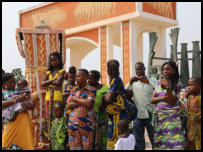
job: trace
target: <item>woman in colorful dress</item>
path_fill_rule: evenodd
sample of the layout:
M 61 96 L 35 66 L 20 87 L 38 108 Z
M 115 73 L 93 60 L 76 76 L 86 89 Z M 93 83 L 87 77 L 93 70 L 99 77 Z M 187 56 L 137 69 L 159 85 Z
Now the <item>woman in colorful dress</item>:
M 49 55 L 49 66 L 48 70 L 45 75 L 42 83 L 42 87 L 47 87 L 47 89 L 45 99 L 45 118 L 43 124 L 42 132 L 42 136 L 44 136 L 47 138 L 49 138 L 50 128 L 51 130 L 51 123 L 53 119 L 54 121 L 53 106 L 53 102 L 63 102 L 62 93 L 62 87 L 65 71 L 63 68 L 63 65 L 61 56 L 58 52 L 54 52 Z
M 8 148 L 14 144 L 15 144 L 20 147 L 24 150 L 34 150 L 34 146 L 33 129 L 33 123 L 27 111 L 28 110 L 30 110 L 34 108 L 34 104 L 30 104 L 26 103 L 28 104 L 22 104 L 24 111 L 17 114 L 15 120 L 11 121 L 9 121 L 5 120 L 4 132 L 2 138 L 2 147 L 7 148 Z M 6 89 L 2 89 L 2 108 L 5 108 L 20 102 L 27 100 L 28 98 L 27 94 L 20 95 L 20 91 L 16 88 L 15 87 L 15 79 L 13 74 L 9 73 L 5 73 L 2 77 L 2 83 L 4 84 L 5 88 Z M 15 98 L 14 97 L 14 96 L 19 96 Z
M 124 85 L 121 78 L 119 76 L 119 62 L 116 60 L 112 59 L 107 62 L 107 67 L 109 78 L 109 89 L 107 93 L 107 94 L 104 95 L 104 100 L 106 104 L 107 104 L 106 109 L 108 120 L 107 140 L 107 150 L 113 150 L 117 140 L 118 140 L 118 131 L 117 124 L 119 121 L 120 120 L 126 119 L 130 123 L 131 120 L 132 122 L 131 115 L 132 117 L 134 110 L 131 108 L 136 106 L 135 105 L 135 104 L 128 101 L 126 97 L 126 93 Z
M 89 76 L 88 83 L 89 85 L 95 87 L 97 91 L 94 105 L 95 117 L 95 123 L 94 140 L 94 150 L 106 150 L 107 146 L 107 122 L 105 109 L 101 111 L 100 107 L 102 103 L 102 97 L 107 91 L 108 85 L 103 85 L 99 83 L 100 77 L 101 77 L 99 71 L 93 70 L 89 72 Z
M 179 112 L 180 112 L 180 109 L 177 103 L 179 94 L 181 89 L 181 86 L 179 82 L 179 76 L 178 67 L 175 62 L 171 61 L 167 61 L 169 62 L 165 62 L 162 66 L 162 78 L 158 83 L 151 99 L 151 103 L 155 105 L 155 109 L 153 117 L 154 133 L 154 149 L 157 150 L 181 150 L 185 149 L 183 148 L 184 140 L 182 130 L 182 125 Z
M 93 145 L 94 125 L 95 127 L 94 120 L 94 105 L 96 94 L 96 90 L 88 85 L 87 83 L 88 77 L 89 75 L 87 70 L 85 69 L 79 69 L 76 74 L 76 81 L 78 85 L 78 86 L 73 87 L 73 88 L 68 98 L 67 103 L 67 108 L 71 110 L 69 117 L 69 121 L 68 126 L 69 126 L 68 130 L 69 138 L 70 149 L 73 150 L 91 150 Z

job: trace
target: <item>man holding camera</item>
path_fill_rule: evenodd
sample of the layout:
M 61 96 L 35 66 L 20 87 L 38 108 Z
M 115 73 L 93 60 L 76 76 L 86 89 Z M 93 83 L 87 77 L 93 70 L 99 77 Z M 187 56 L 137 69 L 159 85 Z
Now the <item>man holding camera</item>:
M 141 62 L 137 62 L 135 65 L 136 76 L 132 77 L 129 83 L 126 88 L 127 89 L 129 89 L 133 91 L 133 99 L 136 105 L 138 110 L 137 118 L 138 119 L 134 120 L 134 131 L 136 140 L 136 144 L 135 149 L 138 150 L 145 150 L 145 136 L 144 138 L 145 127 L 146 127 L 152 147 L 153 149 L 154 134 L 154 130 L 152 124 L 152 115 L 154 107 L 150 102 L 155 87 L 157 82 L 156 78 L 152 77 L 148 78 L 145 76 L 145 67 L 143 63 Z

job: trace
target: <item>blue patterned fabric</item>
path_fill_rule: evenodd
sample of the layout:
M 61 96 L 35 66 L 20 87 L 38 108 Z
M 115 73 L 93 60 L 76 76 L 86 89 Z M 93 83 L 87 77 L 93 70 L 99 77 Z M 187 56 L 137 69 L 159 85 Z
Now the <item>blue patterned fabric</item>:
M 125 119 L 130 122 L 134 119 L 137 111 L 136 112 L 136 107 L 134 102 L 128 100 L 126 96 L 126 93 L 124 85 L 121 78 L 119 77 L 115 77 L 111 82 L 109 85 L 109 92 L 115 94 L 115 97 L 111 103 L 107 105 L 106 111 L 108 116 L 108 131 L 107 150 L 111 150 L 114 149 L 114 146 L 118 138 L 118 134 L 117 123 L 121 120 Z M 116 107 L 118 107 L 126 110 L 123 111 L 121 112 L 116 111 Z

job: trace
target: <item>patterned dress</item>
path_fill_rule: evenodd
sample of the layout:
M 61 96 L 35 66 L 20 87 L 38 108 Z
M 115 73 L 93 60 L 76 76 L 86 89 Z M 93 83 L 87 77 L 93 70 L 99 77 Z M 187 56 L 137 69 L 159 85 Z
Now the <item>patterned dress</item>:
M 172 106 L 167 103 L 163 101 L 160 101 L 162 102 L 158 102 L 155 106 L 155 109 L 153 117 L 154 133 L 154 149 L 157 150 L 183 150 L 183 146 L 184 140 L 182 131 L 182 125 L 180 117 L 180 109 L 178 105 Z M 156 97 L 158 97 L 165 96 L 167 92 L 166 89 L 162 89 L 160 81 L 159 81 L 154 92 Z M 179 83 L 177 86 L 177 92 L 176 94 L 174 90 L 172 91 L 173 95 L 177 96 L 179 93 L 181 89 L 181 85 Z
M 23 109 L 22 104 L 28 102 L 32 102 L 31 100 L 27 100 L 26 102 L 26 100 L 22 102 L 18 102 L 2 110 L 2 116 L 3 114 L 5 118 L 9 121 L 14 121 L 16 117 L 16 115 L 20 112 L 25 111 L 25 109 Z M 29 88 L 26 87 L 21 90 L 18 91 L 20 92 L 25 92 L 29 91 L 30 92 Z M 12 98 L 14 99 L 20 96 L 20 93 L 18 93 L 14 95 L 13 96 Z
M 178 106 L 180 107 L 180 113 L 182 117 L 187 116 L 187 112 L 186 111 L 187 107 L 187 103 L 188 101 L 185 94 L 185 89 L 181 89 L 179 96 Z
M 65 117 L 61 117 L 57 122 L 58 123 L 54 123 L 54 121 L 52 121 L 52 127 L 50 132 L 51 146 L 52 150 L 65 150 L 67 149 L 68 139 L 68 122 L 66 118 Z
M 191 141 L 191 144 L 192 150 L 201 150 L 201 122 L 196 121 L 201 117 L 201 95 L 197 96 L 190 95 L 188 98 L 187 109 L 187 115 L 188 113 L 187 122 L 187 140 Z
M 185 89 L 181 89 L 179 96 L 179 98 L 178 102 L 177 102 L 180 109 L 180 116 L 182 124 L 182 129 L 184 137 L 186 136 L 186 131 L 187 117 L 187 111 L 186 113 L 187 107 L 187 99 L 185 93 Z
M 2 116 L 3 124 L 7 123 L 5 122 L 13 121 L 15 120 L 17 113 L 15 112 L 16 106 L 16 104 L 21 104 L 21 102 L 14 104 L 4 109 L 2 109 Z M 9 90 L 3 89 L 2 90 L 2 94 L 4 97 L 4 101 L 10 100 L 18 97 L 19 95 L 20 97 L 20 89 L 19 91 L 16 87 L 16 89 L 8 91 Z
M 121 120 L 125 119 L 130 122 L 131 120 L 132 122 L 132 114 L 133 116 L 135 111 L 136 113 L 134 101 L 132 104 L 131 102 L 127 100 L 125 90 L 124 85 L 121 78 L 119 77 L 115 77 L 110 83 L 108 92 L 113 93 L 116 95 L 116 96 L 110 104 L 108 104 L 106 110 L 108 119 L 108 123 L 107 140 L 107 150 L 113 150 L 117 140 L 118 140 L 118 132 L 117 123 Z M 124 109 L 126 110 L 121 112 L 116 111 L 116 107 L 118 107 Z
M 49 139 L 49 135 L 52 123 L 52 122 L 55 118 L 54 114 L 53 109 L 54 102 L 61 102 L 63 101 L 62 94 L 62 88 L 57 87 L 51 84 L 52 85 L 47 86 L 46 94 L 45 99 L 45 108 L 44 112 L 45 117 L 43 122 L 41 136 L 42 136 Z M 50 80 L 54 78 L 58 78 L 60 74 L 64 71 L 66 70 L 62 69 L 60 70 L 59 70 L 57 74 L 53 77 L 50 70 L 45 73 L 48 75 L 48 80 Z
M 94 122 L 94 110 L 92 106 L 92 108 L 88 108 L 83 106 L 79 106 L 71 110 L 69 117 L 68 130 L 69 135 L 69 139 L 70 149 L 73 150 L 91 150 L 93 145 L 93 141 L 94 127 L 95 127 Z M 94 103 L 96 95 L 96 90 L 86 85 L 86 86 L 83 91 L 81 93 L 78 86 L 73 87 L 72 91 L 67 101 L 67 103 L 70 103 L 71 101 L 72 96 L 76 96 L 80 98 L 81 99 L 85 99 L 92 100 Z
M 107 92 L 108 86 L 109 85 L 104 85 L 101 89 L 97 90 L 97 92 L 94 105 L 95 117 L 95 124 L 94 139 L 93 144 L 94 142 L 94 150 L 106 150 L 107 146 L 107 125 L 106 112 L 101 112 L 100 113 L 99 108 L 102 103 L 102 96 Z
M 6 148 L 13 147 L 13 149 L 17 145 L 23 149 L 24 150 L 34 150 L 34 146 L 33 129 L 33 123 L 31 118 L 27 111 L 17 113 L 15 121 L 6 121 L 6 124 L 5 124 L 3 133 L 2 138 L 2 147 Z M 14 96 L 18 96 L 20 93 L 21 92 L 17 89 L 8 91 L 9 90 L 3 89 L 2 90 L 2 96 L 4 97 L 4 101 L 8 101 L 14 98 Z M 13 145 L 14 144 L 16 145 Z

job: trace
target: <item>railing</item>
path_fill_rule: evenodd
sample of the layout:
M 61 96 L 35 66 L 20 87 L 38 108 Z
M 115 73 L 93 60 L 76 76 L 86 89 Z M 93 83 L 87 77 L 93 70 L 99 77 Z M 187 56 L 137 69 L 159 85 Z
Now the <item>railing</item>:
M 181 43 L 181 51 L 179 52 L 177 52 L 177 45 L 179 32 L 180 28 L 173 28 L 175 29 L 171 29 L 171 33 L 169 33 L 172 43 L 172 45 L 170 45 L 171 49 L 171 53 L 170 58 L 156 57 L 155 58 L 155 54 L 154 47 L 157 41 L 158 37 L 156 32 L 153 32 L 149 33 L 149 43 L 150 43 L 149 47 L 149 51 L 148 70 L 148 74 L 149 76 L 153 76 L 159 79 L 161 72 L 161 65 L 153 65 L 153 61 L 154 59 L 159 60 L 169 60 L 176 61 L 174 62 L 180 61 L 180 81 L 183 85 L 187 85 L 189 78 L 189 65 L 188 61 L 191 60 L 192 60 L 192 77 L 199 76 L 201 77 L 201 58 L 200 56 L 201 52 L 199 48 L 199 42 L 201 41 L 192 41 L 193 47 L 191 48 L 193 49 L 188 51 L 187 48 L 187 44 L 189 43 Z M 192 53 L 193 54 L 192 58 L 188 58 L 188 53 Z M 178 54 L 182 55 L 180 56 L 182 57 L 178 58 Z

